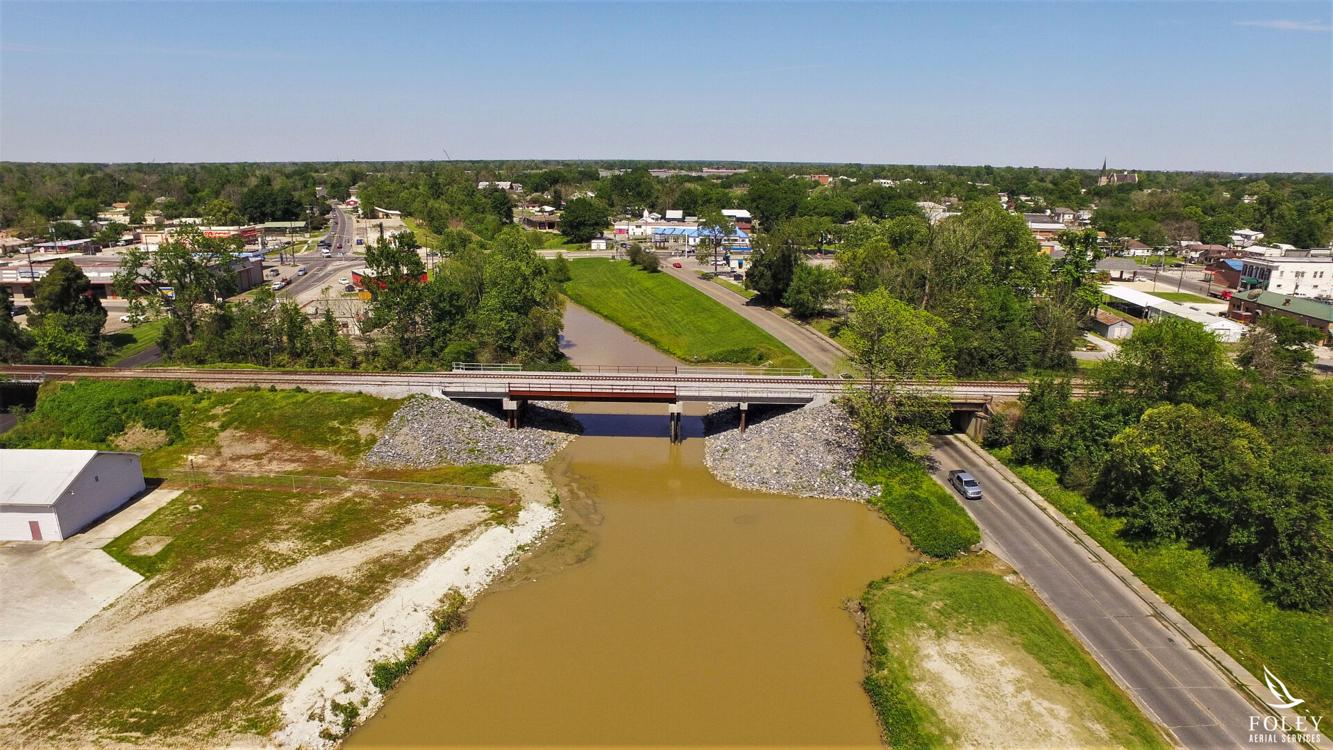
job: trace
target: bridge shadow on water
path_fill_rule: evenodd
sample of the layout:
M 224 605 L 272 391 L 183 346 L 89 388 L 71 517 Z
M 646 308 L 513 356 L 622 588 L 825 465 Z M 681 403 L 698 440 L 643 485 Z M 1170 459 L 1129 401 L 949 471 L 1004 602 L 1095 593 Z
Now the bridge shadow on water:
M 665 404 L 634 404 L 578 402 L 573 405 L 576 411 L 554 408 L 554 402 L 528 402 L 524 408 L 521 426 L 598 437 L 637 437 L 668 438 L 670 424 Z M 740 412 L 735 405 L 704 415 L 683 415 L 681 422 L 682 438 L 699 438 L 735 429 L 740 425 Z M 754 427 L 773 417 L 792 411 L 800 406 L 755 404 L 750 406 L 746 416 L 747 427 Z M 455 399 L 460 403 L 500 419 L 505 418 L 499 401 L 486 399 Z

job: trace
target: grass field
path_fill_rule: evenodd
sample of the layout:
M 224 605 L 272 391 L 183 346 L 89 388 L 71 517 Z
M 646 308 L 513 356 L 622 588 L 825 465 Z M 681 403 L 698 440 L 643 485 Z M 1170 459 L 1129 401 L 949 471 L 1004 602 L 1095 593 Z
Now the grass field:
M 872 663 L 864 684 L 885 729 L 889 746 L 903 748 L 941 748 L 961 746 L 1101 746 L 1109 740 L 1118 746 L 1166 748 L 1168 743 L 1044 606 L 996 559 L 986 553 L 957 560 L 919 565 L 871 585 L 862 598 Z M 1059 722 L 1050 715 L 1077 715 L 1079 721 Z
M 439 249 L 439 236 L 426 227 L 423 221 L 410 217 L 403 217 L 404 223 L 413 234 L 416 240 L 421 246 L 435 249 Z
M 157 343 L 168 322 L 166 318 L 161 318 L 104 336 L 109 347 L 105 360 L 109 364 L 114 364 L 120 360 L 140 353 Z
M 565 292 L 574 301 L 616 324 L 653 346 L 686 362 L 757 365 L 791 368 L 809 367 L 808 363 L 775 338 L 714 300 L 665 273 L 649 273 L 623 262 L 584 258 L 570 261 L 571 280 L 565 284 Z
M 1119 536 L 1124 521 L 1104 515 L 1080 494 L 1061 487 L 1053 471 L 1012 463 L 1006 448 L 995 452 L 1015 473 L 1110 552 L 1171 605 L 1251 672 L 1262 677 L 1265 665 L 1280 677 L 1294 694 L 1306 700 L 1301 712 L 1318 715 L 1333 710 L 1333 614 L 1282 610 L 1265 599 L 1258 583 L 1239 570 L 1211 565 L 1206 553 L 1178 544 L 1134 544 Z
M 1222 301 L 1187 292 L 1167 292 L 1152 292 L 1153 296 L 1159 297 L 1173 302 L 1193 304 L 1217 304 L 1222 303 Z
M 711 280 L 720 285 L 734 292 L 748 300 L 753 298 L 759 294 L 756 291 L 746 288 L 742 285 L 720 276 L 714 276 Z

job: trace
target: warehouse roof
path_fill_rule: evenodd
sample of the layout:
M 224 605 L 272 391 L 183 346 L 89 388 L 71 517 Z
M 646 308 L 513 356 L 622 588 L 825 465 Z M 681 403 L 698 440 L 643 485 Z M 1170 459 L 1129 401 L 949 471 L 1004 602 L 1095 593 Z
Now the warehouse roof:
M 14 449 L 0 450 L 0 497 L 7 503 L 53 506 L 71 484 L 100 451 L 93 450 Z

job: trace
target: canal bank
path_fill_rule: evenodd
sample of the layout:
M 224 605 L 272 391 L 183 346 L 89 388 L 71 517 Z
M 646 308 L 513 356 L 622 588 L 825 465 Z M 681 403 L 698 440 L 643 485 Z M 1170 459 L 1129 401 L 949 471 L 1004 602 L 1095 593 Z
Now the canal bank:
M 391 694 L 380 711 L 346 741 L 349 747 L 481 745 L 880 745 L 880 726 L 861 686 L 866 653 L 849 606 L 868 584 L 908 564 L 911 552 L 891 524 L 866 505 L 747 491 L 722 484 L 704 466 L 703 425 L 697 415 L 685 417 L 686 442 L 673 446 L 667 439 L 667 418 L 660 406 L 575 404 L 584 433 L 547 464 L 566 518 L 540 549 L 474 604 L 467 629 L 448 638 Z M 621 363 L 655 365 L 675 363 L 589 312 L 570 305 L 562 344 L 575 364 Z

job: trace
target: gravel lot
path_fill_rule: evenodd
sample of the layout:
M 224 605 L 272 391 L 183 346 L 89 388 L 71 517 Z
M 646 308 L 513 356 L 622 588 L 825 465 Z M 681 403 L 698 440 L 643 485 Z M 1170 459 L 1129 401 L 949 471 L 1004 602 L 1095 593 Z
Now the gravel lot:
M 568 443 L 580 430 L 578 422 L 563 409 L 568 405 L 558 402 L 530 402 L 524 412 L 521 429 L 510 430 L 500 413 L 497 402 L 461 402 L 445 399 L 420 396 L 407 401 L 393 416 L 376 444 L 363 458 L 365 464 L 375 466 L 403 466 L 423 468 L 444 464 L 486 463 L 507 465 L 543 463 Z
M 853 475 L 859 449 L 859 442 L 845 410 L 834 402 L 800 408 L 751 406 L 746 433 L 739 432 L 739 412 L 733 405 L 705 415 L 707 467 L 721 480 L 738 487 L 805 496 L 864 500 L 878 493 L 878 489 L 862 482 Z

